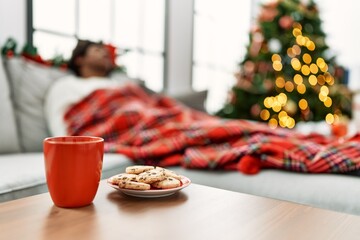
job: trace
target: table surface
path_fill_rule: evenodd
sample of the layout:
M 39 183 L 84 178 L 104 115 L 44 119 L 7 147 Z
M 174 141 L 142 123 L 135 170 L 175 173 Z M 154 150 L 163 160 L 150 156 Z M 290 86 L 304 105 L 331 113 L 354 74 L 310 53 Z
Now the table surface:
M 127 196 L 108 186 L 106 182 L 102 180 L 93 204 L 83 208 L 67 209 L 54 206 L 48 193 L 37 195 L 0 204 L 0 239 L 110 239 L 180 239 L 184 240 L 191 239 L 222 239 L 353 239 L 359 239 L 360 233 L 360 217 L 301 205 L 287 202 L 264 198 L 194 184 L 169 197 L 146 199 Z

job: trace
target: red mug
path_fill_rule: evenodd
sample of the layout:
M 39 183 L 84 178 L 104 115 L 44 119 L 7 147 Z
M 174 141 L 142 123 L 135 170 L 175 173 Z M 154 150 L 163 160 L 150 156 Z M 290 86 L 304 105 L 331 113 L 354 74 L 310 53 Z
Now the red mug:
M 44 139 L 43 143 L 44 147 L 44 157 L 47 183 L 51 198 L 56 206 L 61 207 L 68 207 L 68 208 L 85 206 L 91 204 L 97 192 L 101 176 L 104 147 L 104 140 L 99 137 L 77 136 L 66 136 L 62 137 L 53 137 Z

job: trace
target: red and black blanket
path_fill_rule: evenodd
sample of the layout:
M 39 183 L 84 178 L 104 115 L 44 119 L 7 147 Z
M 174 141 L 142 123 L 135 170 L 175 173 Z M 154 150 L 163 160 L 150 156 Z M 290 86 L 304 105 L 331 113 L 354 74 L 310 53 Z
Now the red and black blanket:
M 69 135 L 84 135 L 99 136 L 105 138 L 105 151 L 124 154 L 138 164 L 161 165 L 161 166 L 180 165 L 189 168 L 200 168 L 238 170 L 245 173 L 252 174 L 256 173 L 262 168 L 276 168 L 291 171 L 315 173 L 332 172 L 342 173 L 360 169 L 360 134 L 341 142 L 333 138 L 316 134 L 304 135 L 293 130 L 281 129 L 271 129 L 266 124 L 240 120 L 227 120 L 208 115 L 191 109 L 166 96 L 154 95 L 149 95 L 136 85 L 128 85 L 117 89 L 103 89 L 95 91 L 80 102 L 71 107 L 65 116 Z

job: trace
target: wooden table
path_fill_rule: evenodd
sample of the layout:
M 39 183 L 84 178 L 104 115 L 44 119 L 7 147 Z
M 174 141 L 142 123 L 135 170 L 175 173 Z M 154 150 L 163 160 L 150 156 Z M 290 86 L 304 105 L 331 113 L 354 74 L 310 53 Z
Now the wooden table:
M 360 239 L 360 217 L 305 206 L 286 202 L 253 196 L 199 185 L 193 184 L 176 194 L 169 197 L 153 199 L 145 199 L 126 196 L 118 192 L 102 181 L 93 205 L 75 209 L 65 209 L 54 206 L 48 193 L 38 195 L 0 204 L 0 239 L 47 239 L 51 240 L 62 239 L 125 239 L 154 239 L 167 240 L 178 239 L 185 240 L 189 239 L 204 240 L 217 239 L 217 240 L 234 239 Z

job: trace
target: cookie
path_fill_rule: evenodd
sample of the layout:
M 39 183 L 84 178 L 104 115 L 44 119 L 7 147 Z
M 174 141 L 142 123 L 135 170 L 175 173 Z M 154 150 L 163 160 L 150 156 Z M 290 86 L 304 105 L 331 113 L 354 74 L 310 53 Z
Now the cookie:
M 166 176 L 165 175 L 164 171 L 155 169 L 153 169 L 139 174 L 136 181 L 150 184 L 159 181 L 164 180 Z
M 164 180 L 153 183 L 150 185 L 156 188 L 166 189 L 175 188 L 181 186 L 181 182 L 179 180 L 172 177 L 166 177 Z
M 126 168 L 126 173 L 133 174 L 138 174 L 151 170 L 155 169 L 155 167 L 153 166 L 137 165 L 133 165 L 135 166 L 130 166 Z
M 121 181 L 136 181 L 137 175 L 134 174 L 122 173 L 120 174 L 119 174 L 115 176 L 111 177 L 109 181 L 113 184 L 117 184 Z
M 152 187 L 148 184 L 139 182 L 131 181 L 120 181 L 118 184 L 119 187 L 122 188 L 136 190 L 148 190 Z
M 164 171 L 166 177 L 171 177 L 181 181 L 181 176 L 173 171 L 163 168 L 159 167 L 154 168 L 160 170 Z

